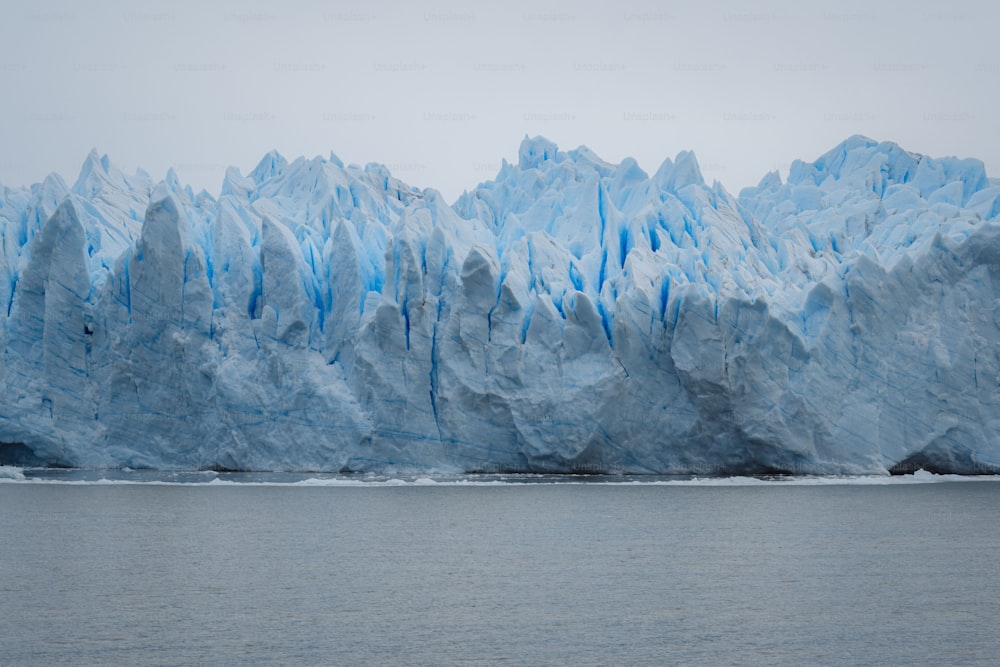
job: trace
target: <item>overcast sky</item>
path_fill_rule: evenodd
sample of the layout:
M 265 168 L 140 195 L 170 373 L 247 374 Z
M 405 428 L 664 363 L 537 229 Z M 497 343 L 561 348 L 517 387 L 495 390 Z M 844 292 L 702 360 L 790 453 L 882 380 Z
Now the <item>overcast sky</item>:
M 89 149 L 96 148 L 127 172 L 141 166 L 159 180 L 174 165 L 182 181 L 217 195 L 226 165 L 237 165 L 245 175 L 270 148 L 289 158 L 335 153 L 346 163 L 382 162 L 408 184 L 439 189 L 449 201 L 497 173 L 501 157 L 514 161 L 523 135 L 545 135 L 566 150 L 584 144 L 610 162 L 632 156 L 650 173 L 680 150 L 694 149 L 707 180 L 718 179 L 734 194 L 775 168 L 785 176 L 792 158 L 812 160 L 851 134 L 860 133 L 930 155 L 981 158 L 991 176 L 1000 176 L 1000 52 L 996 47 L 1000 3 L 982 1 L 716 2 L 562 2 L 513 0 L 489 5 L 431 0 L 346 3 L 254 0 L 142 2 L 37 0 L 7 0 L 0 43 L 0 184 L 14 186 L 37 182 L 54 170 L 72 183 Z

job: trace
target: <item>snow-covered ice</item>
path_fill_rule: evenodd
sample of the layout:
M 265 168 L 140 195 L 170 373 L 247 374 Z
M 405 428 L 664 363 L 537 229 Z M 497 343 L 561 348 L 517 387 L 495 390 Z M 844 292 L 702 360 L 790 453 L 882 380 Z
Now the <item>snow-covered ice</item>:
M 0 384 L 0 464 L 174 469 L 528 471 L 534 472 L 883 474 L 889 470 L 973 473 L 1000 471 L 1000 185 L 977 160 L 918 156 L 890 143 L 854 136 L 811 163 L 795 162 L 785 183 L 773 172 L 735 197 L 716 184 L 705 184 L 693 153 L 683 152 L 649 176 L 632 159 L 609 165 L 585 147 L 563 152 L 544 138 L 524 139 L 517 160 L 449 206 L 437 191 L 409 187 L 380 165 L 344 166 L 336 156 L 290 161 L 270 152 L 247 177 L 230 167 L 217 197 L 185 187 L 173 171 L 159 184 L 143 171 L 127 176 L 94 151 L 71 187 L 56 174 L 31 187 L 0 187 Z

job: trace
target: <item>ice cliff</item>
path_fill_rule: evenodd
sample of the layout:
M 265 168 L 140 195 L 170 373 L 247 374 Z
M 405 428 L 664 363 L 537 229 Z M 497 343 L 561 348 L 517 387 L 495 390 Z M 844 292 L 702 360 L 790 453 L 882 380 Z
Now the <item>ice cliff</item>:
M 704 181 L 693 153 L 683 152 L 649 176 L 632 159 L 610 165 L 584 147 L 564 152 L 543 138 L 524 139 L 517 161 L 449 206 L 436 191 L 409 188 L 380 165 L 344 166 L 335 156 L 289 161 L 269 153 L 247 177 L 230 167 L 218 197 L 184 187 L 172 171 L 158 184 L 142 171 L 128 176 L 93 152 L 72 187 L 55 175 L 27 188 L 0 187 L 0 463 L 108 467 L 334 470 L 418 470 L 681 473 L 876 473 L 924 468 L 958 473 L 1000 471 L 1000 186 L 976 159 L 935 159 L 855 135 L 812 163 L 794 162 L 786 183 L 774 172 L 736 196 Z

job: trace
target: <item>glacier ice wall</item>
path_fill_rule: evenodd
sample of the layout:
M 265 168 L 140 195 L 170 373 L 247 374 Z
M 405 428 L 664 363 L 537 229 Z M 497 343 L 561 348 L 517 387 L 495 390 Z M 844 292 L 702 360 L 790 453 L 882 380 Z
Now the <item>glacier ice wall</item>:
M 648 176 L 632 159 L 609 165 L 584 147 L 564 152 L 543 138 L 525 139 L 514 163 L 449 206 L 436 191 L 410 188 L 377 164 L 344 166 L 335 156 L 292 161 L 271 152 L 247 177 L 228 169 L 218 198 L 183 187 L 174 173 L 158 184 L 142 171 L 128 176 L 92 152 L 72 188 L 56 175 L 27 188 L 0 187 L 0 384 L 0 462 L 95 467 L 339 470 L 419 470 L 681 473 L 882 473 L 923 467 L 952 473 L 1000 470 L 1000 186 L 976 160 L 934 159 L 856 135 L 811 163 L 795 162 L 785 183 L 774 172 L 736 197 L 704 181 L 693 153 L 683 152 Z

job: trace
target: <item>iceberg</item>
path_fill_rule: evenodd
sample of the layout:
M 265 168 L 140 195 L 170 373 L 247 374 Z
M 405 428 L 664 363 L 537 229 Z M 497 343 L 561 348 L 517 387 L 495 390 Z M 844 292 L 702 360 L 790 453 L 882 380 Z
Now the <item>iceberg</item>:
M 435 190 L 411 188 L 378 164 L 344 166 L 335 155 L 290 161 L 273 151 L 248 175 L 228 169 L 218 197 L 183 186 L 173 170 L 159 183 L 142 171 L 127 175 L 93 151 L 72 187 L 56 175 L 29 187 L 0 187 L 0 385 L 0 464 L 161 469 L 711 474 L 887 474 L 891 472 L 995 473 L 1000 467 L 1000 183 L 988 176 L 980 160 L 923 156 L 855 135 L 812 162 L 794 162 L 785 183 L 776 172 L 736 195 L 704 180 L 694 154 L 683 151 L 650 176 L 633 159 L 610 165 L 585 147 L 564 151 L 543 137 L 524 138 L 516 161 L 450 205 Z

